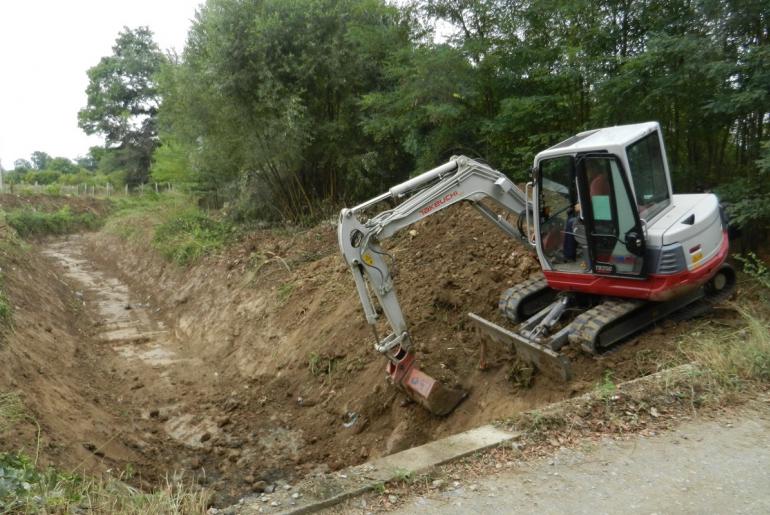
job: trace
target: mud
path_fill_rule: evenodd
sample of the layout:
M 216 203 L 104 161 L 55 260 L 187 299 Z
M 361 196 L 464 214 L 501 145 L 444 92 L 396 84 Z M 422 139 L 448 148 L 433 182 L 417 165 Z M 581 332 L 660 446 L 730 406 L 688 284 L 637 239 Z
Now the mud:
M 629 342 L 619 351 L 598 359 L 573 351 L 575 380 L 565 385 L 538 374 L 530 381 L 521 381 L 521 369 L 508 350 L 489 346 L 486 370 L 479 370 L 479 343 L 465 317 L 468 310 L 502 323 L 495 310 L 500 291 L 537 271 L 536 261 L 523 246 L 505 237 L 465 206 L 416 225 L 414 231 L 395 238 L 386 246 L 397 262 L 396 285 L 414 337 L 421 367 L 447 385 L 467 389 L 471 395 L 449 417 L 435 418 L 385 381 L 384 359 L 375 352 L 349 273 L 338 254 L 333 226 L 324 224 L 308 231 L 256 230 L 226 252 L 184 270 L 159 258 L 147 240 L 126 241 L 105 232 L 80 235 L 50 242 L 42 249 L 47 267 L 36 256 L 27 273 L 58 289 L 54 297 L 63 299 L 56 313 L 41 312 L 41 324 L 52 323 L 59 337 L 46 338 L 44 328 L 28 333 L 32 346 L 48 352 L 47 379 L 40 392 L 57 392 L 54 379 L 73 391 L 65 404 L 30 396 L 29 403 L 46 423 L 44 431 L 59 450 L 45 454 L 51 462 L 77 465 L 85 456 L 89 471 L 132 466 L 147 487 L 168 471 L 183 471 L 220 493 L 219 504 L 278 481 L 292 482 L 309 473 L 339 469 L 593 389 L 608 368 L 617 381 L 648 373 L 658 368 L 655 351 L 664 345 L 661 328 Z M 71 355 L 69 368 L 56 363 L 59 352 Z M 72 425 L 55 425 L 63 409 Z M 24 294 L 22 273 L 13 291 Z

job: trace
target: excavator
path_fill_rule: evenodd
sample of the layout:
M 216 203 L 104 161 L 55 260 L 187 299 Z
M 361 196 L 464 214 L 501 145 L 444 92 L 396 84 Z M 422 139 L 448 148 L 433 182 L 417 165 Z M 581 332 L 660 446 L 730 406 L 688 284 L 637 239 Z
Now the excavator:
M 531 177 L 522 190 L 502 172 L 469 157 L 455 156 L 444 164 L 393 187 L 386 192 L 340 213 L 337 234 L 342 256 L 351 271 L 367 322 L 373 330 L 376 350 L 386 356 L 388 378 L 437 417 L 449 414 L 467 395 L 465 391 L 444 386 L 418 367 L 411 335 L 397 297 L 392 271 L 393 259 L 381 244 L 396 233 L 459 202 L 467 202 L 509 237 L 522 241 L 536 253 L 542 272 L 502 292 L 498 308 L 508 323 L 504 326 L 469 312 L 470 321 L 483 336 L 510 346 L 520 359 L 549 375 L 568 382 L 572 374 L 570 360 L 559 351 L 566 345 L 578 346 L 588 354 L 600 354 L 664 317 L 701 314 L 733 293 L 736 273 L 726 261 L 729 248 L 726 217 L 715 194 L 674 194 L 661 129 L 656 121 L 583 131 L 535 155 Z M 388 320 L 389 332 L 381 337 L 377 329 L 381 314 Z M 385 202 L 390 203 L 384 210 L 366 215 Z

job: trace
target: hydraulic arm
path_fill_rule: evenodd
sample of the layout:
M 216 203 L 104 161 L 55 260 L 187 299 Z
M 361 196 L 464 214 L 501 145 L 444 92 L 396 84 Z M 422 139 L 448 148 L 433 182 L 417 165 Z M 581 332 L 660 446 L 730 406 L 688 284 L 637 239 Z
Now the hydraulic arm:
M 352 273 L 367 321 L 371 325 L 375 338 L 375 349 L 388 358 L 387 370 L 393 381 L 405 387 L 406 391 L 435 414 L 447 414 L 465 397 L 465 393 L 447 389 L 418 369 L 411 351 L 411 339 L 404 316 L 398 301 L 388 261 L 393 259 L 380 245 L 382 241 L 418 221 L 458 202 L 467 201 L 483 215 L 512 237 L 523 237 L 521 230 L 480 201 L 488 199 L 517 217 L 527 216 L 527 196 L 513 182 L 500 172 L 482 163 L 464 156 L 456 156 L 446 163 L 394 187 L 387 192 L 350 209 L 343 209 L 339 219 L 338 238 L 342 254 Z M 399 201 L 407 197 L 397 206 L 364 220 L 360 217 L 366 209 L 388 199 Z M 388 321 L 390 333 L 381 338 L 377 331 L 378 310 L 375 305 L 374 297 Z

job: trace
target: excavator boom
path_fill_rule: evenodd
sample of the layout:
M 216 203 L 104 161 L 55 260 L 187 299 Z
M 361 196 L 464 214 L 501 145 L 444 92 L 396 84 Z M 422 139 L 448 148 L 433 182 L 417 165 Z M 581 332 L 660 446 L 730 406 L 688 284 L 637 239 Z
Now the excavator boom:
M 527 211 L 526 195 L 505 175 L 487 165 L 464 156 L 456 156 L 446 163 L 394 187 L 387 192 L 350 209 L 341 210 L 338 228 L 338 239 L 343 256 L 353 275 L 357 291 L 367 319 L 375 335 L 375 349 L 388 358 L 387 370 L 394 383 L 399 384 L 416 400 L 438 415 L 448 414 L 465 397 L 465 393 L 444 387 L 418 368 L 411 350 L 412 343 L 405 319 L 397 298 L 389 263 L 391 256 L 380 246 L 381 242 L 403 229 L 443 209 L 462 201 L 468 202 L 511 237 L 521 238 L 521 231 L 480 201 L 488 199 L 517 217 Z M 364 211 L 388 199 L 397 201 L 406 198 L 401 203 L 368 219 L 362 219 Z M 377 331 L 378 310 L 375 304 L 375 299 L 387 320 L 390 330 L 386 336 L 380 337 Z

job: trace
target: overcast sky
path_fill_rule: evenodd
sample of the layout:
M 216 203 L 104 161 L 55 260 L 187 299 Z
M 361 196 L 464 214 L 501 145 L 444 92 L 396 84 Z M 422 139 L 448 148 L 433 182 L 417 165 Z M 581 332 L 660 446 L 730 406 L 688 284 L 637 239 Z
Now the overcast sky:
M 7 169 L 13 168 L 13 162 L 20 158 L 28 159 L 33 150 L 41 150 L 53 156 L 73 158 L 87 153 L 89 147 L 104 143 L 100 138 L 86 136 L 77 125 L 77 112 L 86 104 L 87 69 L 97 64 L 102 56 L 110 55 L 118 32 L 124 27 L 148 26 L 155 33 L 155 40 L 162 49 L 182 50 L 191 21 L 201 0 L 0 0 L 0 163 Z

